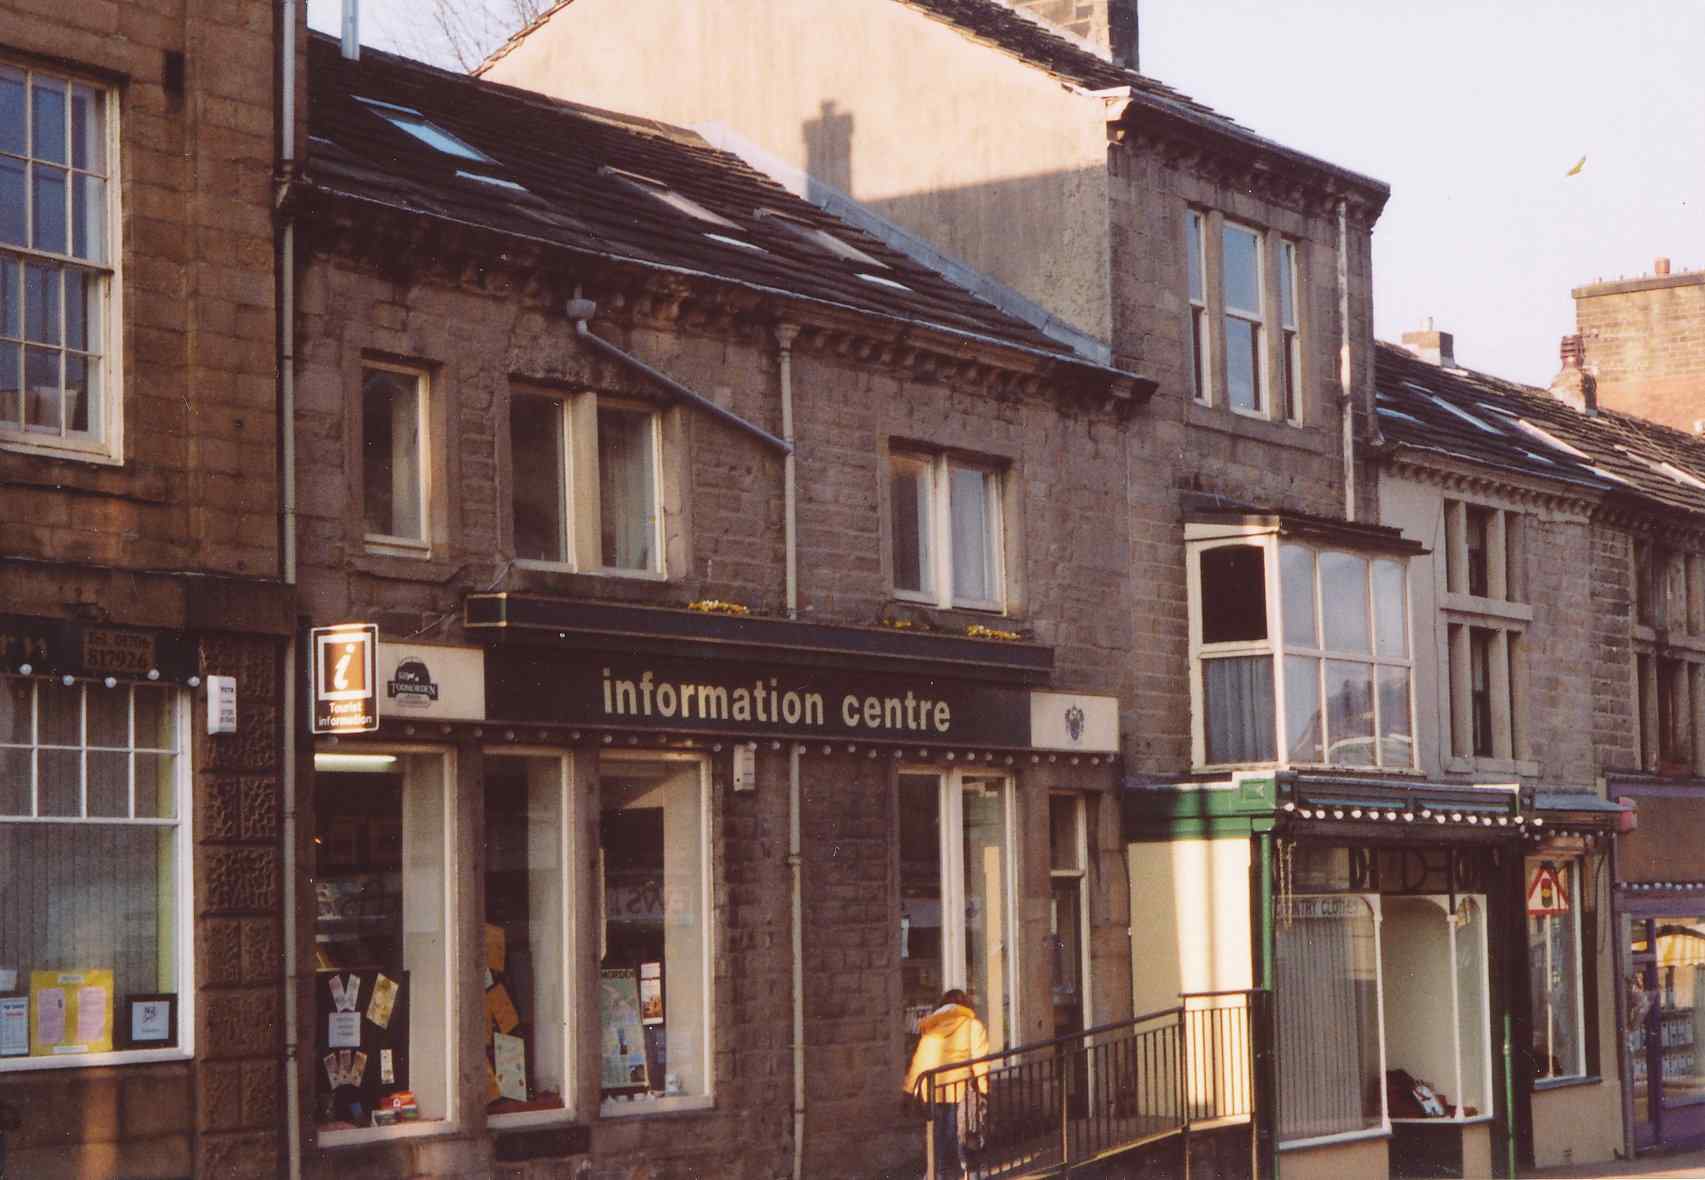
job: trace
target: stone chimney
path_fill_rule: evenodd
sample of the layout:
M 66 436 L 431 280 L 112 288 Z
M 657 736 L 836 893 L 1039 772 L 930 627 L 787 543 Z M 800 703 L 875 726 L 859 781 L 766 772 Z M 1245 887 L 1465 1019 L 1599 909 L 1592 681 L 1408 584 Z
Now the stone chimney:
M 1450 369 L 1457 367 L 1454 355 L 1454 340 L 1451 333 L 1434 330 L 1433 321 L 1429 316 L 1422 331 L 1404 333 L 1401 339 L 1402 344 L 1419 358 L 1439 367 Z
M 1013 7 L 1031 14 L 1108 50 L 1115 63 L 1134 70 L 1138 69 L 1138 0 L 1012 0 Z
M 1588 416 L 1597 414 L 1597 383 L 1595 377 L 1583 367 L 1583 340 L 1581 335 L 1575 334 L 1561 337 L 1560 352 L 1562 367 L 1550 386 L 1551 397 Z

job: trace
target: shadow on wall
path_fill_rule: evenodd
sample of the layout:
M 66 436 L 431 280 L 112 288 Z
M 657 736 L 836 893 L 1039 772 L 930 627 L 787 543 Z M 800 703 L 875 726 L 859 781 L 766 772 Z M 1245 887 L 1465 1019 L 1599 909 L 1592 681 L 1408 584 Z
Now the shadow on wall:
M 804 123 L 803 132 L 809 176 L 844 194 L 853 194 L 851 156 L 854 120 L 853 115 L 838 110 L 834 100 L 825 100 L 820 105 L 819 118 Z

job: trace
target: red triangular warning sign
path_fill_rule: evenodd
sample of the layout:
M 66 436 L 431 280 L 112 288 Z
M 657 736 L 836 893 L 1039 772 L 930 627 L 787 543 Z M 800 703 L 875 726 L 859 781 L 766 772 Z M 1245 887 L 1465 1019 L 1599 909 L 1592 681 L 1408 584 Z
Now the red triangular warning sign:
M 1560 915 L 1569 912 L 1569 901 L 1559 872 L 1552 865 L 1542 865 L 1531 875 L 1526 897 L 1527 914 L 1532 917 Z

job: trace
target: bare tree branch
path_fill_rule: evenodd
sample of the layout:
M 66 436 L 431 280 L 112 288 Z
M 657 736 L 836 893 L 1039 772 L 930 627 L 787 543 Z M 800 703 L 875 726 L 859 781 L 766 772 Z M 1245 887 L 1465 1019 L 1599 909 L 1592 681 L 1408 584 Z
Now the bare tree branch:
M 467 71 L 476 66 L 511 35 L 536 19 L 551 5 L 552 0 L 429 0 L 425 5 L 427 20 L 414 22 L 411 28 L 399 30 L 397 40 L 407 54 L 444 67 Z

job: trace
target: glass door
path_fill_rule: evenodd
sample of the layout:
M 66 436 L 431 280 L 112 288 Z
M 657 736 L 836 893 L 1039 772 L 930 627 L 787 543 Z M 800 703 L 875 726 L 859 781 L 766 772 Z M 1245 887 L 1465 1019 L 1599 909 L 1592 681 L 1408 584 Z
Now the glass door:
M 1625 981 L 1627 992 L 1626 1033 L 1633 1115 L 1633 1136 L 1636 1150 L 1658 1143 L 1659 1129 L 1654 1089 L 1649 1080 L 1655 1076 L 1661 1077 L 1661 1006 L 1659 1002 L 1658 977 L 1652 922 L 1648 919 L 1634 919 L 1630 921 L 1628 966 Z

